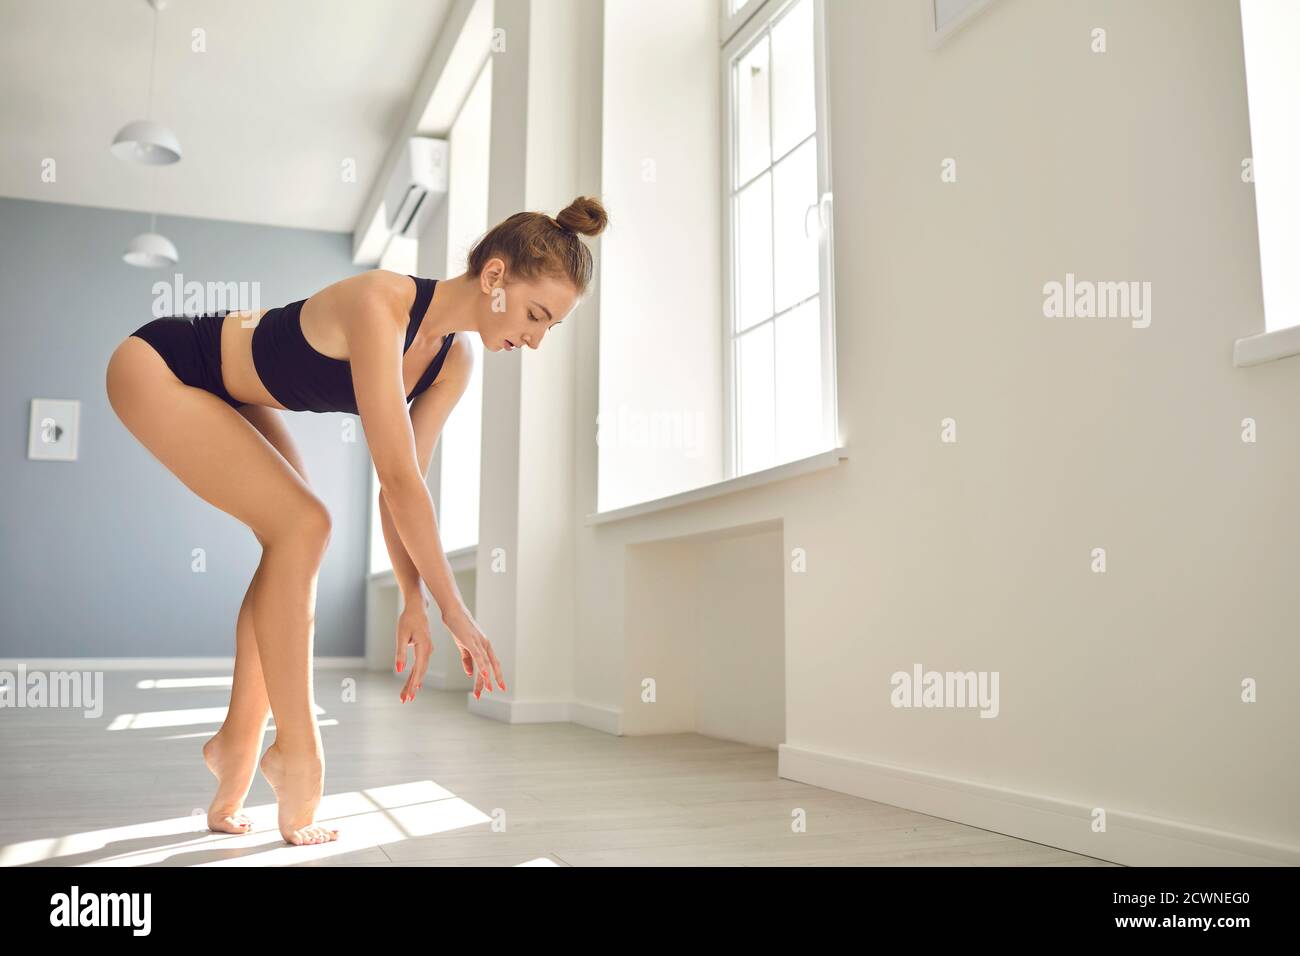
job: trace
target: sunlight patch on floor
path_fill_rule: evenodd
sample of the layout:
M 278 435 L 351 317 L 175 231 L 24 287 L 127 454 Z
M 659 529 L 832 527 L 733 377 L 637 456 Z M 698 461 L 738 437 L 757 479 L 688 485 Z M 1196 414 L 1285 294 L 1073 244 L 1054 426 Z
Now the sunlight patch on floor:
M 211 676 L 203 677 L 143 679 L 136 683 L 136 689 L 165 689 L 213 687 L 232 688 L 233 676 Z
M 216 707 L 120 714 L 115 717 L 106 729 L 110 731 L 152 729 L 186 726 L 197 724 L 223 723 L 228 710 L 226 706 Z M 318 705 L 313 705 L 313 712 L 318 715 L 326 712 Z
M 0 867 L 44 863 L 78 866 L 123 866 L 180 865 L 203 866 L 279 866 L 311 862 L 413 838 L 448 832 L 492 822 L 490 816 L 429 779 L 324 796 L 316 822 L 341 831 L 337 841 L 307 847 L 286 845 L 278 830 L 274 803 L 245 808 L 255 827 L 247 834 L 217 834 L 207 831 L 204 813 L 29 841 L 0 847 Z M 544 858 L 519 865 L 555 865 Z
M 213 735 L 214 731 L 210 729 L 201 732 L 170 735 L 158 738 L 160 740 L 179 740 L 188 739 L 209 738 Z M 317 721 L 317 727 L 323 727 L 338 726 L 340 721 L 332 719 L 322 719 Z M 267 731 L 273 734 L 275 730 L 274 721 L 268 721 Z

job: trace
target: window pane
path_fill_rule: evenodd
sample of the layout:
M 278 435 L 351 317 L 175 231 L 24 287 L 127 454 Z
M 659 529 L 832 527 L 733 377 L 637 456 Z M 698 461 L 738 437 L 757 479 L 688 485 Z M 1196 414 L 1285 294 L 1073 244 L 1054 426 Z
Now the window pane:
M 775 312 L 779 312 L 819 291 L 819 243 L 816 229 L 818 212 L 808 208 L 817 203 L 816 138 L 808 140 L 774 168 L 774 222 L 773 237 L 775 244 Z
M 774 418 L 773 323 L 768 323 L 740 337 L 737 362 L 738 386 L 739 437 L 740 441 L 739 470 L 742 475 L 774 465 L 775 422 Z
M 773 28 L 771 33 L 772 55 L 772 150 L 778 158 L 815 130 L 816 122 L 813 46 L 813 13 L 811 0 L 800 0 Z
M 453 277 L 466 270 L 466 260 L 475 240 L 487 231 L 490 148 L 491 90 L 493 61 L 489 58 L 452 126 L 449 138 L 450 190 L 445 200 L 447 247 L 446 276 Z M 482 404 L 483 343 L 478 334 L 463 333 L 476 356 L 467 389 L 445 424 L 440 435 L 441 460 L 437 517 L 442 546 L 447 552 L 477 544 L 479 531 Z
M 795 460 L 823 450 L 823 409 L 821 363 L 821 328 L 819 299 L 814 298 L 798 308 L 775 319 L 775 425 L 777 463 Z
M 1259 246 L 1265 330 L 1273 331 L 1300 323 L 1300 286 L 1296 280 L 1296 265 L 1300 260 L 1300 179 L 1295 174 L 1300 165 L 1300 126 L 1297 122 L 1297 100 L 1300 96 L 1300 62 L 1295 53 L 1300 34 L 1300 5 L 1293 0 L 1252 0 L 1241 3 L 1241 12 L 1253 176 Z
M 738 61 L 735 68 L 737 140 L 737 179 L 733 187 L 744 183 L 770 165 L 769 70 L 768 41 L 765 37 Z
M 772 218 L 770 173 L 765 173 L 736 196 L 735 276 L 736 280 L 738 331 L 742 331 L 772 315 Z

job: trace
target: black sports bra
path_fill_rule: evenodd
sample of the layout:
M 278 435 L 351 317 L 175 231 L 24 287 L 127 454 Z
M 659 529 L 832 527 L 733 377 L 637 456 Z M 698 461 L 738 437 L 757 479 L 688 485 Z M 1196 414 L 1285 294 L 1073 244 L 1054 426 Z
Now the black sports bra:
M 284 408 L 296 411 L 358 413 L 349 361 L 326 356 L 313 348 L 301 331 L 301 313 L 305 299 L 266 311 L 252 334 L 251 349 L 255 369 L 266 389 Z M 410 276 L 416 284 L 417 291 L 406 332 L 403 354 L 410 349 L 432 297 L 437 280 Z M 445 336 L 441 349 L 430 363 L 407 399 L 408 403 L 425 391 L 437 377 L 454 338 L 454 332 Z

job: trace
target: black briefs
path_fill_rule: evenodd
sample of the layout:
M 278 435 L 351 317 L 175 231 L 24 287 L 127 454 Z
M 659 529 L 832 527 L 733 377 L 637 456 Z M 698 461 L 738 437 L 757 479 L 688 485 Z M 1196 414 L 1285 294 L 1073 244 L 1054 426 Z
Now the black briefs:
M 233 398 L 225 387 L 222 376 L 221 331 L 227 312 L 217 312 L 191 317 L 182 316 L 158 318 L 142 326 L 130 334 L 144 340 L 156 350 L 171 370 L 182 383 L 209 391 L 236 409 L 245 403 Z
M 301 310 L 306 299 L 267 311 L 261 318 L 252 335 L 251 348 L 254 365 L 264 387 L 285 408 L 297 411 L 358 413 L 349 362 L 322 354 L 310 345 L 301 330 Z M 437 280 L 410 276 L 416 284 L 416 294 L 406 332 L 403 354 L 409 350 L 432 298 Z M 427 389 L 438 375 L 456 333 L 449 333 L 444 339 L 441 349 L 430 363 L 407 399 L 408 403 Z

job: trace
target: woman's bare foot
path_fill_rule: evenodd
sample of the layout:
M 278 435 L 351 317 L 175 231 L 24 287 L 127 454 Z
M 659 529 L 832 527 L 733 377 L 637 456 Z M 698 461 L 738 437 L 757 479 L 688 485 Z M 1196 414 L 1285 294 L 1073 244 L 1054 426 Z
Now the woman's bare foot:
M 310 754 L 288 756 L 280 751 L 276 743 L 267 749 L 260 762 L 261 770 L 273 789 L 277 799 L 279 829 L 286 842 L 295 845 L 304 845 L 328 842 L 337 839 L 338 831 L 314 824 L 314 816 L 323 792 L 323 762 L 318 755 Z
M 257 763 L 258 743 L 246 748 L 234 747 L 219 732 L 202 746 L 204 761 L 218 781 L 217 790 L 207 815 L 208 828 L 215 832 L 241 834 L 249 832 L 253 825 L 251 819 L 241 811 L 250 788 Z

